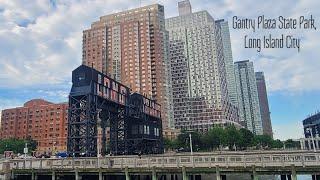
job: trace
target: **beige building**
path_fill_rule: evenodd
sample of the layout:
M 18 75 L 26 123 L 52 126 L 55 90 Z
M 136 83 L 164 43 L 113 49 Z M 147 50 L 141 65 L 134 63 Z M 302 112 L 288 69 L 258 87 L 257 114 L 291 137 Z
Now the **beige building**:
M 92 23 L 91 28 L 87 30 L 83 31 L 83 64 L 94 68 L 114 78 L 132 89 L 133 92 L 137 92 L 156 100 L 161 105 L 163 128 L 170 126 L 172 119 L 172 106 L 170 92 L 170 83 L 167 72 L 166 39 L 166 35 L 164 17 L 164 7 L 158 4 L 147 6 L 108 15 L 100 17 L 99 21 Z
M 232 124 L 240 127 L 237 107 L 230 102 L 227 89 L 226 73 L 223 49 L 223 40 L 221 34 L 221 28 L 216 23 L 211 15 L 206 11 L 192 12 L 190 2 L 184 1 L 178 4 L 179 12 L 179 16 L 166 19 L 165 23 L 169 36 L 169 50 L 168 57 L 170 61 L 171 73 L 174 120 L 174 126 L 179 129 L 206 131 L 216 124 L 226 126 Z
M 166 138 L 172 140 L 177 139 L 179 134 L 181 134 L 181 130 L 179 129 L 163 129 L 162 135 L 163 133 L 163 138 Z

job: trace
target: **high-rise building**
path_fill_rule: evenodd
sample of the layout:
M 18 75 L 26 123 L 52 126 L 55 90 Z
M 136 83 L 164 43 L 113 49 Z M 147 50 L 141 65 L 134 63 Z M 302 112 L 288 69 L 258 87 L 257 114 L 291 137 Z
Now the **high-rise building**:
M 238 98 L 239 106 L 238 104 L 241 124 L 254 133 L 254 134 L 261 135 L 263 134 L 262 124 L 261 119 L 259 102 L 257 88 L 256 80 L 254 70 L 253 63 L 248 60 L 244 60 L 246 61 L 241 61 L 235 62 L 235 68 L 236 86 L 238 94 Z
M 230 35 L 229 29 L 228 22 L 222 19 L 220 20 L 215 21 L 218 26 L 219 26 L 221 30 L 220 32 L 222 40 L 224 60 L 226 75 L 227 88 L 229 97 L 230 100 L 233 105 L 238 106 L 238 99 L 236 88 L 235 77 L 234 70 L 234 66 L 232 54 L 232 48 L 231 44 Z
M 263 72 L 255 72 L 256 81 L 258 94 L 260 108 L 261 118 L 262 122 L 263 134 L 269 135 L 269 136 L 273 137 L 272 126 L 271 122 L 269 106 L 268 101 L 266 86 L 264 74 Z
M 131 88 L 133 92 L 137 92 L 155 100 L 161 105 L 163 128 L 169 127 L 172 116 L 172 100 L 170 99 L 169 92 L 171 87 L 167 70 L 166 39 L 167 33 L 165 29 L 164 14 L 164 6 L 157 4 L 147 6 L 121 12 L 100 17 L 99 21 L 92 23 L 91 28 L 87 30 L 83 31 L 83 64 L 94 68 L 114 78 L 118 81 Z
M 191 9 L 188 13 L 180 13 L 179 16 L 166 19 L 166 28 L 169 33 L 169 57 L 171 64 L 171 70 L 174 117 L 175 127 L 181 129 L 206 130 L 214 124 L 237 124 L 238 120 L 238 116 L 236 107 L 231 105 L 229 101 L 227 89 L 226 76 L 223 54 L 222 40 L 219 26 L 217 26 L 214 20 L 207 11 L 203 11 L 191 13 Z M 181 5 L 179 2 L 179 12 Z
M 188 15 L 186 14 L 191 14 L 192 12 L 192 8 L 189 0 L 186 0 L 178 2 L 178 6 L 179 16 Z
M 25 103 L 23 107 L 20 107 L 9 109 L 2 110 L 0 138 L 3 139 L 11 138 L 24 139 L 31 138 L 36 141 L 38 145 L 37 150 L 40 151 L 50 152 L 61 151 L 66 151 L 67 133 L 67 114 L 68 104 L 66 103 L 55 104 L 41 99 L 34 99 Z
M 320 149 L 320 113 L 319 111 L 309 116 L 303 120 L 303 122 L 304 138 L 300 139 L 301 147 L 303 149 L 310 149 L 308 150 L 315 149 Z

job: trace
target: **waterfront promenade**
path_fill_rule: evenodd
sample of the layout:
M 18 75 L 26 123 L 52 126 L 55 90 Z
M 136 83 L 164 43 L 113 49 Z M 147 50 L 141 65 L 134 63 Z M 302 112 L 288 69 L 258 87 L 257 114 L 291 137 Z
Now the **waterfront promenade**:
M 54 180 L 59 179 L 73 179 L 78 180 L 93 176 L 89 179 L 97 179 L 101 180 L 106 179 L 108 175 L 117 176 L 121 177 L 126 180 L 133 179 L 138 175 L 144 175 L 148 178 L 153 180 L 160 179 L 181 179 L 185 180 L 190 179 L 205 179 L 203 174 L 209 174 L 217 180 L 225 180 L 227 174 L 238 173 L 251 174 L 251 178 L 255 180 L 259 179 L 259 175 L 270 175 L 275 174 L 279 175 L 283 178 L 297 180 L 297 174 L 308 174 L 316 179 L 320 173 L 320 153 L 308 151 L 257 151 L 245 152 L 241 151 L 233 152 L 229 151 L 227 152 L 199 153 L 176 153 L 159 155 L 125 156 L 110 156 L 98 158 L 73 158 L 59 159 L 55 158 L 45 159 L 17 159 L 5 160 L 0 163 L 1 173 L 4 179 L 14 178 L 18 179 L 20 178 L 36 180 L 37 179 L 50 179 Z

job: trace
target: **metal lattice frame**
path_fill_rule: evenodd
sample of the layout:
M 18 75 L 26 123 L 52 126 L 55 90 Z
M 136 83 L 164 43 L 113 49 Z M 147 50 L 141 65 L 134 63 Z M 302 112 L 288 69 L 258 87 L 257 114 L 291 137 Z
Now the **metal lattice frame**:
M 82 66 L 73 73 L 73 85 L 69 97 L 68 128 L 68 142 L 67 146 L 69 155 L 74 156 L 79 156 L 94 157 L 99 153 L 106 155 L 106 128 L 110 125 L 110 150 L 112 154 L 117 155 L 143 153 L 163 153 L 162 135 L 154 137 L 156 135 L 142 133 L 137 136 L 132 134 L 134 126 L 147 126 L 153 128 L 158 128 L 162 133 L 161 120 L 161 115 L 149 114 L 145 113 L 143 108 L 153 108 L 149 105 L 145 107 L 144 100 L 151 101 L 139 94 L 130 94 L 129 88 L 105 76 L 107 84 L 102 82 L 101 74 L 91 68 Z M 97 147 L 99 139 L 98 134 L 98 127 L 100 133 L 100 127 L 102 132 L 101 143 L 101 150 Z M 100 84 L 96 82 L 99 78 L 92 80 L 100 74 Z
M 71 96 L 69 98 L 68 134 L 68 146 L 70 151 L 74 156 L 78 156 L 82 153 L 84 153 L 88 156 L 92 156 L 96 154 L 96 144 L 97 146 L 96 138 L 94 138 L 97 133 L 96 118 L 96 112 L 94 106 L 94 101 L 93 103 L 94 97 L 88 93 L 87 95 Z
M 74 96 L 70 95 L 69 98 L 68 144 L 68 151 L 71 155 L 76 156 L 97 156 L 97 134 L 98 118 L 101 121 L 99 125 L 102 129 L 102 147 L 106 147 L 106 128 L 110 123 L 110 144 L 111 152 L 115 154 L 128 154 L 127 149 L 127 137 L 126 133 L 127 129 L 126 122 L 126 107 L 118 104 L 113 103 L 98 96 L 87 94 L 89 95 Z M 102 148 L 101 154 L 104 155 L 106 154 L 105 148 Z

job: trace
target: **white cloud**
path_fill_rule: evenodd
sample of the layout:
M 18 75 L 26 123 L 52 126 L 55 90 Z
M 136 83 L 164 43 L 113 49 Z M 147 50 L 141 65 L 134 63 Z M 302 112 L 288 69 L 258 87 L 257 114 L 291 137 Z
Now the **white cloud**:
M 82 30 L 88 28 L 91 22 L 98 20 L 99 16 L 113 12 L 139 6 L 139 2 L 130 2 L 122 0 L 118 1 L 77 1 L 57 1 L 54 7 L 49 0 L 40 0 L 29 3 L 25 1 L 4 0 L 0 2 L 0 49 L 1 76 L 1 86 L 12 86 L 17 79 L 23 82 L 21 85 L 40 83 L 47 79 L 51 79 L 51 82 L 59 82 L 59 80 L 69 78 L 71 70 L 81 62 L 81 42 Z M 320 61 L 317 61 L 318 53 L 315 49 L 319 49 L 319 39 L 318 32 L 309 32 L 308 30 L 297 32 L 303 39 L 302 45 L 302 49 L 300 53 L 288 50 L 278 50 L 266 51 L 263 53 L 276 57 L 276 59 L 261 58 L 255 50 L 243 48 L 243 36 L 247 33 L 252 35 L 252 33 L 245 31 L 233 30 L 231 28 L 234 59 L 236 60 L 251 59 L 256 61 L 256 69 L 265 71 L 270 91 L 275 91 L 288 90 L 292 91 L 311 90 L 316 90 L 320 89 L 320 85 L 313 82 L 313 77 L 320 75 L 316 68 L 320 66 Z M 320 18 L 317 9 L 319 2 L 315 1 L 285 1 L 276 2 L 277 6 L 273 6 L 275 1 L 263 1 L 249 11 L 247 9 L 253 5 L 251 0 L 240 1 L 222 0 L 220 1 L 203 1 L 206 5 L 197 1 L 191 1 L 195 11 L 198 10 L 206 9 L 213 15 L 215 19 L 224 18 L 228 19 L 231 27 L 231 17 L 234 15 L 251 18 L 255 18 L 258 15 L 266 15 L 266 17 L 277 17 L 281 11 L 281 15 L 288 17 L 297 17 L 301 15 L 309 15 L 311 12 L 315 18 Z M 159 1 L 165 5 L 166 13 L 167 17 L 177 15 L 176 1 Z M 24 27 L 20 27 L 18 23 L 26 19 L 31 23 Z M 273 34 L 279 34 L 281 31 L 276 32 L 272 31 Z M 17 76 L 18 72 L 25 77 Z M 30 71 L 31 66 L 34 70 Z M 146 1 L 141 3 L 145 5 Z M 298 62 L 299 66 L 295 66 Z M 46 67 L 42 67 L 45 63 Z M 11 67 L 15 66 L 15 70 Z
M 50 5 L 50 1 L 44 1 L 40 0 L 32 3 L 17 1 L 0 1 L 0 8 L 4 10 L 0 14 L 0 49 L 0 87 L 4 88 L 13 87 L 34 86 L 48 84 L 61 84 L 71 79 L 71 71 L 76 67 L 81 64 L 81 56 L 82 30 L 89 28 L 91 23 L 97 20 L 100 16 L 113 11 L 131 7 L 134 4 L 121 0 L 107 1 L 57 1 L 54 7 Z M 29 20 L 31 23 L 21 27 L 20 21 Z M 24 4 L 30 4 L 25 7 Z
M 58 97 L 62 99 L 65 99 L 66 100 L 69 94 L 70 93 L 64 90 L 38 90 L 37 92 L 46 96 L 53 97 Z
M 266 76 L 268 89 L 269 92 L 273 92 L 284 91 L 293 93 L 320 90 L 320 84 L 315 82 L 315 77 L 320 77 L 320 71 L 316 70 L 320 68 L 319 54 L 320 44 L 319 45 L 320 38 L 319 34 L 320 22 L 320 14 L 317 8 L 320 6 L 320 1 L 305 1 L 297 0 L 293 2 L 291 1 L 263 1 L 249 10 L 248 7 L 252 7 L 252 1 L 248 0 L 244 1 L 236 1 L 226 0 L 228 10 L 232 13 L 226 17 L 229 21 L 229 25 L 231 30 L 233 53 L 234 60 L 237 61 L 247 59 L 253 60 L 255 65 L 255 69 L 259 71 L 264 71 Z M 297 18 L 303 15 L 307 17 L 311 15 L 312 14 L 316 22 L 317 30 L 265 30 L 254 33 L 250 30 L 236 30 L 232 29 L 232 16 L 236 15 L 248 18 L 256 18 L 260 15 L 265 15 L 266 18 L 276 18 L 281 15 L 290 18 Z M 299 53 L 296 49 L 266 49 L 259 53 L 254 49 L 244 49 L 244 42 L 243 37 L 246 33 L 250 36 L 260 37 L 264 35 L 272 34 L 274 36 L 278 36 L 281 34 L 292 35 L 301 38 L 301 48 Z M 274 58 L 268 58 L 268 56 L 272 56 Z
M 108 0 L 78 1 L 74 0 L 68 1 L 61 0 L 55 1 L 54 5 L 48 0 L 38 0 L 30 3 L 26 0 L 21 1 L 3 0 L 0 5 L 0 87 L 24 86 L 40 84 L 59 84 L 69 80 L 72 70 L 81 63 L 81 52 L 82 30 L 89 28 L 91 23 L 98 20 L 99 16 L 139 6 L 139 2 L 122 0 Z M 297 91 L 320 90 L 320 84 L 314 83 L 314 77 L 320 75 L 316 67 L 320 67 L 320 63 L 317 59 L 319 54 L 315 49 L 320 49 L 318 32 L 300 31 L 294 32 L 303 38 L 302 47 L 300 54 L 293 50 L 275 50 L 263 52 L 267 56 L 274 56 L 276 59 L 270 59 L 260 56 L 254 49 L 243 49 L 243 35 L 246 33 L 253 34 L 247 31 L 235 30 L 231 30 L 234 60 L 250 59 L 255 61 L 255 66 L 257 70 L 265 71 L 269 91 Z M 191 0 L 194 11 L 201 10 L 208 10 L 215 19 L 226 18 L 231 26 L 233 15 L 251 18 L 263 15 L 270 17 L 276 17 L 280 14 L 289 17 L 295 17 L 312 13 L 316 18 L 320 18 L 318 10 L 319 1 L 305 1 L 297 0 L 293 2 L 288 0 L 280 1 L 262 1 L 248 12 L 248 7 L 252 7 L 252 0 L 236 1 L 227 0 L 211 1 L 206 0 L 200 1 Z M 149 3 L 164 3 L 167 17 L 178 15 L 177 1 L 158 1 L 148 2 L 142 1 L 142 5 Z M 278 34 L 281 32 L 276 30 L 271 33 Z M 258 34 L 268 33 L 267 31 Z

